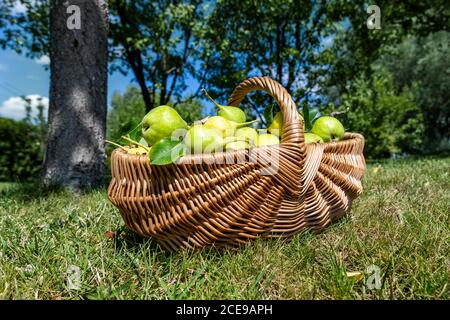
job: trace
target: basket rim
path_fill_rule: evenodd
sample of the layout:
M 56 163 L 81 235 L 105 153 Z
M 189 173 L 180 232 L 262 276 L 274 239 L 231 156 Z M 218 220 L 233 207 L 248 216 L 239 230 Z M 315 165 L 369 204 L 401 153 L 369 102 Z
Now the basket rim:
M 250 149 L 231 151 L 226 151 L 214 153 L 206 154 L 191 154 L 180 157 L 177 161 L 181 161 L 184 163 L 188 163 L 192 159 L 197 158 L 195 159 L 210 157 L 216 155 L 224 156 L 222 155 L 225 154 L 232 156 L 246 153 L 250 150 L 261 150 L 274 149 L 278 148 L 278 149 L 284 145 L 288 145 L 290 143 L 279 143 L 281 144 L 267 146 L 255 147 Z M 358 142 L 358 140 L 364 140 L 364 136 L 359 133 L 350 132 L 346 132 L 343 139 L 338 141 L 332 141 L 320 144 L 328 147 L 337 146 L 351 142 Z M 140 155 L 130 154 L 126 153 L 122 148 L 115 148 L 111 154 L 116 153 L 120 154 L 120 156 L 125 157 L 137 159 L 148 159 L 148 154 Z M 311 146 L 317 144 L 315 143 L 310 145 L 306 145 L 306 147 Z M 171 164 L 177 164 L 176 162 Z

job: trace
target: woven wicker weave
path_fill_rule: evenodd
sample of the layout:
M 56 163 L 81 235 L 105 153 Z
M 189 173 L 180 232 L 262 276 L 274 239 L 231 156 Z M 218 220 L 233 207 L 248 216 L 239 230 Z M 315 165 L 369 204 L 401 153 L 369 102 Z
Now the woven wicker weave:
M 303 122 L 289 93 L 278 82 L 266 77 L 255 77 L 242 82 L 235 90 L 229 100 L 229 105 L 238 106 L 248 92 L 255 90 L 263 90 L 270 94 L 278 104 L 283 115 L 283 126 L 280 145 L 223 153 L 184 156 L 174 164 L 163 166 L 151 166 L 146 156 L 129 155 L 119 148 L 113 151 L 111 164 L 112 178 L 108 191 L 109 200 L 118 207 L 127 226 L 142 236 L 150 236 L 156 239 L 160 245 L 169 250 L 175 250 L 181 247 L 191 248 L 209 246 L 233 246 L 258 237 L 290 237 L 305 228 L 320 230 L 344 214 L 350 208 L 352 200 L 362 192 L 361 179 L 366 168 L 363 154 L 364 138 L 360 134 L 346 133 L 344 141 L 304 145 Z

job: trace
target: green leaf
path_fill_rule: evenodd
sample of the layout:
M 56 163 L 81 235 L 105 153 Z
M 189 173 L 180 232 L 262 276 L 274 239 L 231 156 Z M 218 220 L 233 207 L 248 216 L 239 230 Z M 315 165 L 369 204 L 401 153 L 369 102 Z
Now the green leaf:
M 305 130 L 307 131 L 311 130 L 312 126 L 310 119 L 309 107 L 306 103 L 303 107 L 302 112 L 305 124 Z
M 301 114 L 303 116 L 305 124 L 305 129 L 306 131 L 310 131 L 314 122 L 319 116 L 319 109 L 317 108 L 311 108 L 311 110 L 307 104 L 306 103 L 303 107 L 303 111 L 302 109 Z
M 179 141 L 175 141 L 170 138 L 165 138 L 153 145 L 150 151 L 149 156 L 150 163 L 154 165 L 166 165 L 175 162 L 179 158 L 185 155 L 187 149 L 185 144 Z
M 270 125 L 272 123 L 273 119 L 273 114 L 274 106 L 273 104 L 269 104 L 264 110 L 263 115 L 267 125 Z
M 309 110 L 309 119 L 312 126 L 314 124 L 315 120 L 317 120 L 320 116 L 319 108 L 315 107 Z
M 141 121 L 134 129 L 133 129 L 126 134 L 129 138 L 135 141 L 137 141 L 141 140 L 142 135 L 142 131 L 143 125 Z

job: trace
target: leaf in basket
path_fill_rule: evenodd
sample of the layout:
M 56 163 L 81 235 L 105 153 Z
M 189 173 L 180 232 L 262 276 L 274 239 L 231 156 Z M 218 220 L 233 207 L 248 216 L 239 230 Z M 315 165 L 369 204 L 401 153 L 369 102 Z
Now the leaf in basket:
M 141 140 L 142 136 L 142 132 L 143 126 L 142 122 L 141 122 L 134 128 L 125 135 L 126 136 L 127 136 L 132 140 L 137 141 Z
M 318 108 L 311 108 L 311 110 L 307 104 L 305 104 L 302 109 L 301 115 L 303 116 L 305 125 L 305 129 L 306 131 L 310 131 L 315 120 L 320 116 Z
M 320 116 L 319 108 L 315 107 L 314 107 L 309 110 L 309 119 L 312 125 L 314 124 L 315 120 L 317 120 Z
M 269 104 L 264 110 L 263 115 L 267 125 L 269 125 L 271 124 L 273 120 L 273 116 L 274 106 L 273 104 Z
M 179 158 L 186 154 L 186 145 L 179 141 L 175 141 L 170 138 L 165 138 L 154 144 L 149 153 L 149 159 L 151 164 L 156 165 L 166 165 L 175 162 Z

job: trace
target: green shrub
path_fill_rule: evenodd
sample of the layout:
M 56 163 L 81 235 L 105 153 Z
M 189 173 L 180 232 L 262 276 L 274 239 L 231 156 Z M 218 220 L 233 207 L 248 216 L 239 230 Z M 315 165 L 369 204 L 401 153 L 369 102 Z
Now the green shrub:
M 16 121 L 4 118 L 0 118 L 0 181 L 30 181 L 38 179 L 43 161 L 42 156 L 41 135 L 39 127 L 22 121 Z
M 365 145 L 365 155 L 371 158 L 377 158 L 386 157 L 401 153 L 414 153 L 420 150 L 424 130 L 423 117 L 420 107 L 414 101 L 414 93 L 417 87 L 414 83 L 411 87 L 404 87 L 401 92 L 396 92 L 395 85 L 391 74 L 379 68 L 372 74 L 372 78 L 367 79 L 362 77 L 354 82 L 348 94 L 343 95 L 341 109 L 344 108 L 348 111 L 343 115 L 343 123 L 348 131 L 363 133 L 366 140 Z

